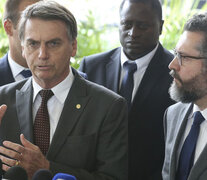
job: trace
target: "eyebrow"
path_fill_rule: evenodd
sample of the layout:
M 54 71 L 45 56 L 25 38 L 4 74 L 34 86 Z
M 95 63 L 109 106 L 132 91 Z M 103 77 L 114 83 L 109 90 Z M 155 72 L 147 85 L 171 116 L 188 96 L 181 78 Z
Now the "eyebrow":
M 25 40 L 27 41 L 25 42 L 41 42 L 39 41 L 31 38 L 29 38 Z M 46 43 L 54 41 L 63 41 L 59 38 L 56 38 L 46 41 Z
M 52 39 L 48 41 L 46 41 L 46 43 L 54 41 L 61 41 L 63 40 L 59 38 L 55 38 L 53 39 Z

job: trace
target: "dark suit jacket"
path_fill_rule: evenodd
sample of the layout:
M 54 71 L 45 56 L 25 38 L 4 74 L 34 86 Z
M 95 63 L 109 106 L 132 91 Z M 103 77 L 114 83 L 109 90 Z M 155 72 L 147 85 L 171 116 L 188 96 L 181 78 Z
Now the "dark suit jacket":
M 8 62 L 8 52 L 5 56 L 0 59 L 0 78 L 1 76 L 0 81 L 0 86 L 10 83 L 15 82 L 14 78 L 13 77 L 13 73 L 12 75 L 11 69 Z
M 192 112 L 193 104 L 188 104 L 178 103 L 174 105 L 169 107 L 166 111 L 164 120 L 165 140 L 166 144 L 165 151 L 165 159 L 163 169 L 163 180 L 176 180 L 175 176 L 176 176 L 177 163 L 179 158 L 179 155 L 177 154 L 180 143 L 180 141 L 182 138 L 185 131 L 186 126 L 188 118 L 191 112 Z M 189 175 L 188 180 L 206 180 L 207 178 L 207 145 L 206 145 L 200 155 L 200 156 L 193 166 Z
M 58 124 L 47 155 L 47 158 L 50 162 L 50 170 L 54 173 L 63 172 L 72 174 L 80 180 L 98 180 L 96 179 L 113 180 L 118 179 L 123 180 L 127 180 L 127 121 L 126 102 L 123 98 L 108 90 L 84 79 L 74 70 L 75 74 L 75 78 L 70 91 L 68 95 Z M 8 108 L 0 126 L 0 146 L 3 140 L 9 140 L 20 144 L 19 133 L 23 133 L 28 140 L 33 142 L 32 100 L 33 94 L 33 90 L 30 77 L 29 79 L 3 86 L 0 89 L 0 102 L 6 104 Z M 81 105 L 80 109 L 75 108 L 77 104 Z
M 159 46 L 145 73 L 135 96 L 129 115 L 129 179 L 132 180 L 136 179 L 145 180 L 157 180 L 161 179 L 161 173 L 164 156 L 164 147 L 163 124 L 163 117 L 165 109 L 171 104 L 173 103 L 168 94 L 168 89 L 172 81 L 172 79 L 169 74 L 168 65 L 173 58 L 172 54 L 159 45 Z M 107 52 L 86 57 L 82 60 L 79 70 L 86 73 L 88 77 L 88 79 L 104 86 L 118 93 L 119 93 L 119 86 L 120 72 L 121 66 L 120 61 L 121 47 Z

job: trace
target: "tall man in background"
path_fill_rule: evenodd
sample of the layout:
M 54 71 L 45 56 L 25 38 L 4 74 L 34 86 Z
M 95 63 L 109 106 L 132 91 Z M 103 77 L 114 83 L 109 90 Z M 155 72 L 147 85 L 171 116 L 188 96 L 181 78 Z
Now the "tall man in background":
M 161 173 L 164 157 L 163 115 L 166 108 L 173 103 L 168 94 L 168 89 L 173 79 L 169 75 L 168 65 L 173 58 L 173 56 L 169 51 L 165 50 L 159 42 L 159 37 L 162 31 L 163 22 L 162 17 L 162 8 L 159 0 L 125 0 L 121 3 L 120 10 L 120 26 L 119 30 L 121 47 L 99 54 L 83 58 L 79 69 L 87 74 L 88 79 L 104 86 L 120 94 L 126 98 L 128 102 L 129 112 L 129 120 L 128 118 L 129 128 L 129 180 L 139 179 L 150 180 L 161 180 Z
M 121 97 L 105 88 L 91 82 L 87 81 L 78 74 L 76 70 L 70 67 L 70 58 L 75 56 L 77 48 L 77 26 L 75 18 L 70 11 L 57 3 L 48 1 L 42 1 L 29 6 L 24 10 L 19 23 L 19 34 L 21 41 L 23 55 L 32 73 L 32 77 L 28 79 L 18 82 L 9 84 L 0 88 L 0 100 L 1 104 L 7 104 L 0 107 L 0 118 L 6 109 L 6 112 L 1 120 L 0 131 L 0 158 L 4 164 L 2 168 L 6 171 L 11 167 L 15 165 L 20 165 L 26 170 L 30 178 L 39 169 L 47 169 L 51 170 L 53 174 L 60 172 L 68 173 L 73 175 L 79 180 L 127 180 L 127 107 L 125 100 Z
M 13 82 L 21 80 L 30 76 L 31 76 L 31 72 L 28 69 L 28 67 L 26 61 L 22 56 L 22 52 L 21 47 L 20 40 L 18 36 L 18 25 L 21 11 L 23 11 L 27 6 L 36 2 L 41 1 L 39 0 L 7 0 L 5 6 L 4 10 L 3 25 L 9 41 L 9 50 L 7 54 L 2 58 L 0 60 L 0 86 Z

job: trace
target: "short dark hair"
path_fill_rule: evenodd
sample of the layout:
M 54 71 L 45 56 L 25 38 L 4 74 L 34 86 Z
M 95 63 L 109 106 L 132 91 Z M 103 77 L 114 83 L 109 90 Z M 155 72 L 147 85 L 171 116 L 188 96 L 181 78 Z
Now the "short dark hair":
M 67 31 L 69 40 L 75 40 L 77 36 L 77 24 L 75 18 L 71 12 L 67 9 L 61 5 L 56 2 L 52 1 L 40 1 L 40 2 L 33 4 L 27 7 L 22 13 L 21 18 L 19 24 L 19 36 L 21 41 L 24 40 L 25 29 L 25 25 L 28 19 L 36 18 L 44 20 L 59 20 L 64 22 L 67 28 Z
M 16 27 L 18 23 L 20 16 L 21 12 L 19 12 L 19 7 L 22 2 L 27 1 L 36 2 L 39 0 L 7 0 L 5 4 L 4 13 L 3 19 L 4 21 L 8 19 L 11 20 L 12 24 L 13 22 L 14 27 Z
M 160 20 L 162 20 L 162 5 L 160 1 L 161 0 L 123 0 L 120 6 L 120 10 L 119 11 L 120 13 L 123 7 L 125 2 L 127 1 L 131 3 L 142 3 L 151 5 L 152 8 Z
M 207 57 L 207 13 L 199 13 L 201 14 L 197 14 L 193 15 L 189 20 L 188 19 L 184 26 L 184 31 L 197 32 L 198 32 L 202 33 L 204 37 L 203 42 L 201 45 L 200 50 L 202 55 L 206 57 Z

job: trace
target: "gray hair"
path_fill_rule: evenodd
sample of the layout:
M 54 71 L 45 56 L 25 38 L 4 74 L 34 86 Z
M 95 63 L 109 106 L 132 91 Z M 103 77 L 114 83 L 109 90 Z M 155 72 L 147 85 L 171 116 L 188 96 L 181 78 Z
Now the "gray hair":
M 66 24 L 68 36 L 69 40 L 75 40 L 77 36 L 77 24 L 75 19 L 72 13 L 67 9 L 61 5 L 53 1 L 41 1 L 27 7 L 22 13 L 19 24 L 19 37 L 22 42 L 24 40 L 25 30 L 25 25 L 28 19 L 36 18 L 44 20 L 58 20 L 62 21 Z
M 202 56 L 207 57 L 207 13 L 199 13 L 201 14 L 196 14 L 191 17 L 185 24 L 184 29 L 184 31 L 197 32 L 202 33 L 204 37 L 203 41 L 200 47 L 198 47 Z M 205 61 L 204 61 L 207 67 L 207 59 L 205 59 Z

